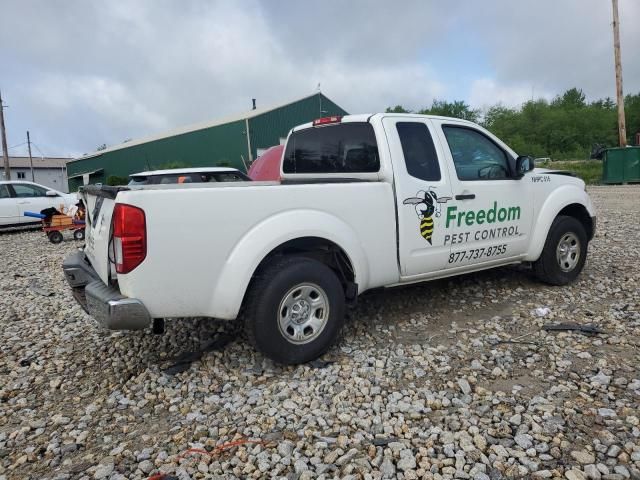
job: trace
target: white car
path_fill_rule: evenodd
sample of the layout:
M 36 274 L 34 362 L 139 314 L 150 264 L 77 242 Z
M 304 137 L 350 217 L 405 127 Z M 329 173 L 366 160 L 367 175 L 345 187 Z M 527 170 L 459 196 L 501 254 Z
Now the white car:
M 18 226 L 39 223 L 37 218 L 24 216 L 24 212 L 31 212 L 38 213 L 43 210 L 52 207 L 66 210 L 78 202 L 77 193 L 67 194 L 36 183 L 24 181 L 0 181 L 0 227 Z
M 196 167 L 194 168 L 186 168 L 149 171 L 131 174 L 129 185 L 155 185 L 191 183 L 226 182 L 241 181 L 252 181 L 248 176 L 235 168 L 223 167 Z
M 311 360 L 326 352 L 336 339 L 344 321 L 345 306 L 366 290 L 414 283 L 518 263 L 530 264 L 538 279 L 554 285 L 564 285 L 576 279 L 586 262 L 588 245 L 596 229 L 595 212 L 583 181 L 565 172 L 535 169 L 532 157 L 520 156 L 488 131 L 473 123 L 458 119 L 433 116 L 385 113 L 324 118 L 292 129 L 286 142 L 280 174 L 282 182 L 247 182 L 127 187 L 85 186 L 79 192 L 87 207 L 86 247 L 67 258 L 62 267 L 78 301 L 101 325 L 114 330 L 162 327 L 162 318 L 207 317 L 243 321 L 248 340 L 270 359 L 291 365 Z

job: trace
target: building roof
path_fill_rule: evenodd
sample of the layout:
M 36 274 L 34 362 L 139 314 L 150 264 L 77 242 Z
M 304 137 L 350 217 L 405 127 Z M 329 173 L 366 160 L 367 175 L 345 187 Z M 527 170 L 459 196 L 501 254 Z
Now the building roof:
M 33 157 L 33 168 L 62 168 L 66 166 L 66 163 L 72 160 L 71 158 L 57 157 Z M 9 156 L 9 164 L 11 168 L 30 168 L 30 161 L 28 156 Z
M 156 135 L 142 138 L 137 140 L 133 140 L 98 151 L 70 161 L 81 160 L 101 155 L 105 153 L 146 143 L 183 134 L 248 119 L 256 117 L 266 113 L 322 94 L 321 92 L 315 92 L 311 94 L 280 104 L 248 111 L 242 113 L 212 121 L 202 122 L 178 128 Z

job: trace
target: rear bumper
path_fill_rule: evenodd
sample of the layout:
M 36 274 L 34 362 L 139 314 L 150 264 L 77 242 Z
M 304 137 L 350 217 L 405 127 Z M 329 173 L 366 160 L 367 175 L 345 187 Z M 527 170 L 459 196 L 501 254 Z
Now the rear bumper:
M 112 330 L 137 330 L 145 328 L 151 324 L 151 318 L 143 303 L 139 300 L 123 296 L 117 289 L 104 284 L 88 262 L 83 252 L 77 251 L 65 258 L 63 265 L 63 270 L 68 283 L 72 289 L 74 297 L 86 312 L 93 317 L 100 326 Z

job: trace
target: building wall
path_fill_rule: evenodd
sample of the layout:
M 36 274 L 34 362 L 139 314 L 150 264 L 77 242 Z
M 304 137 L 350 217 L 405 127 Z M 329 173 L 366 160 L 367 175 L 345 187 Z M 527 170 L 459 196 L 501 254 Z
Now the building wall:
M 241 155 L 248 159 L 244 120 L 227 124 L 170 137 L 109 152 L 93 157 L 77 160 L 67 164 L 69 177 L 100 169 L 104 170 L 91 176 L 90 183 L 106 183 L 110 176 L 126 177 L 131 174 L 142 171 L 185 166 L 232 166 L 243 170 Z M 82 184 L 82 178 L 69 178 L 69 190 L 76 191 Z
M 306 123 L 321 117 L 335 115 L 347 115 L 347 112 L 322 94 L 314 96 L 268 112 L 248 120 L 251 139 L 252 159 L 257 158 L 257 149 L 265 149 L 280 143 L 280 138 L 286 137 L 290 129 L 298 125 Z
M 34 182 L 51 188 L 60 191 L 67 193 L 68 191 L 68 185 L 66 169 L 62 168 L 40 168 L 34 168 Z M 21 168 L 11 167 L 11 180 L 19 180 L 32 181 L 31 170 L 30 168 Z M 20 178 L 20 174 L 24 174 L 24 178 Z

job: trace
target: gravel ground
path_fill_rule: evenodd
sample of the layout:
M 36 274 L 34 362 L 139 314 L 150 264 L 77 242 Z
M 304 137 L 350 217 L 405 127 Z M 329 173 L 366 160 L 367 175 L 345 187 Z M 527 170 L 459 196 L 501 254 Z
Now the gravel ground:
M 63 257 L 79 245 L 72 240 L 53 246 L 38 232 L 2 233 L 0 241 L 0 479 L 145 479 L 162 472 L 181 478 L 405 478 L 469 478 L 473 479 L 524 478 L 611 479 L 640 478 L 640 186 L 591 188 L 598 211 L 598 233 L 590 248 L 588 263 L 578 282 L 558 289 L 538 284 L 524 268 L 508 268 L 365 295 L 352 311 L 341 342 L 321 362 L 295 367 L 280 367 L 258 355 L 240 338 L 221 349 L 208 352 L 181 374 L 163 373 L 179 354 L 194 350 L 220 332 L 231 333 L 231 324 L 201 319 L 169 322 L 165 336 L 155 336 L 148 332 L 105 333 L 98 331 L 68 293 L 60 267 Z M 605 333 L 545 332 L 541 326 L 559 321 L 598 325 Z M 239 439 L 260 440 L 223 450 L 214 447 Z M 196 447 L 212 453 L 183 452 Z

